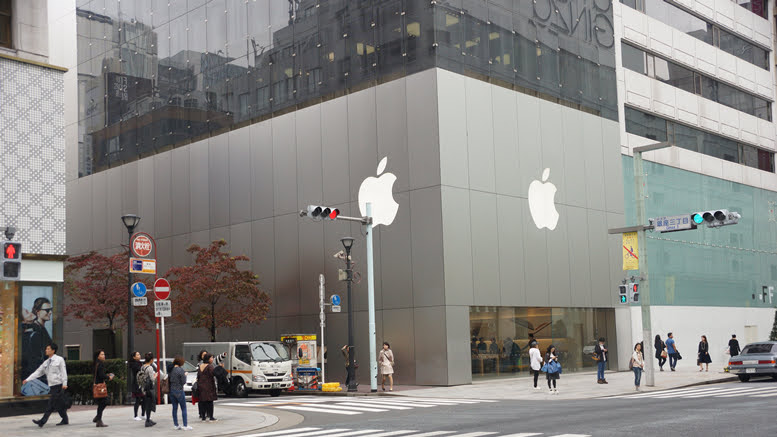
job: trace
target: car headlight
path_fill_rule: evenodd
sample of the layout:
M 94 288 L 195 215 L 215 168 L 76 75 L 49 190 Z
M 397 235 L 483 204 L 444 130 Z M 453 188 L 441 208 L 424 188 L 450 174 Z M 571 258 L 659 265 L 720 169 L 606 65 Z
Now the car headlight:
M 288 374 L 283 377 L 283 381 L 291 381 L 292 379 L 291 375 Z
M 266 382 L 267 380 L 265 376 L 261 375 L 253 375 L 252 379 L 254 383 L 255 382 Z

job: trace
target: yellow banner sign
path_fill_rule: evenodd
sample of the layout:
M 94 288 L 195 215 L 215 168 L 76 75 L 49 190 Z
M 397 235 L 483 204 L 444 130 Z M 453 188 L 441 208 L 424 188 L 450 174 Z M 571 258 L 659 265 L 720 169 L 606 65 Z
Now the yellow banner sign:
M 637 232 L 631 232 L 627 233 L 622 233 L 623 270 L 639 270 L 639 263 L 638 258 L 639 256 Z

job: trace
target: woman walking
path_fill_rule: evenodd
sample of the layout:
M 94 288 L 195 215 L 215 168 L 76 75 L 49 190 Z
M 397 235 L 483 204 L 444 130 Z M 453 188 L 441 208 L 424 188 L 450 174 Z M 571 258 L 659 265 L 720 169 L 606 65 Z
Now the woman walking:
M 634 373 L 635 379 L 635 390 L 639 391 L 640 384 L 641 380 L 641 376 L 644 368 L 644 362 L 641 343 L 637 343 L 634 348 L 634 351 L 631 358 L 631 363 L 630 367 Z
M 533 374 L 533 390 L 541 390 L 538 386 L 538 379 L 543 362 L 543 360 L 539 351 L 537 342 L 531 342 L 530 345 L 529 355 L 530 359 L 530 367 Z
M 547 371 L 546 376 L 547 382 L 550 394 L 558 394 L 558 391 L 556 387 L 556 381 L 560 378 L 560 374 L 558 370 L 554 372 Z M 548 347 L 545 356 L 545 362 L 548 367 L 550 367 L 552 362 L 558 363 L 557 354 L 555 346 L 551 344 Z
M 204 415 L 201 420 L 218 421 L 214 416 L 214 401 L 218 399 L 214 371 L 213 356 L 206 352 L 203 357 L 203 362 L 199 366 L 197 377 L 197 381 L 199 393 L 199 402 L 203 405 Z
M 697 363 L 699 366 L 699 371 L 708 371 L 709 363 L 711 363 L 711 360 L 709 352 L 709 345 L 707 340 L 706 335 L 702 335 L 701 340 L 698 347 L 698 354 Z M 706 369 L 702 367 L 705 365 Z
M 666 347 L 665 343 L 661 340 L 660 335 L 656 335 L 655 338 L 654 345 L 655 353 L 655 357 L 658 361 L 658 366 L 659 364 L 660 371 L 664 371 L 663 366 L 667 360 L 667 356 Z
M 114 375 L 112 374 L 106 374 L 105 369 L 105 359 L 106 359 L 104 350 L 100 349 L 97 352 L 95 359 L 95 363 L 94 384 L 102 384 L 113 379 Z M 93 420 L 97 427 L 108 427 L 102 421 L 103 412 L 108 403 L 108 396 L 100 398 L 96 398 L 95 401 L 98 407 L 97 410 L 97 414 Z
M 393 391 L 393 374 L 394 358 L 393 353 L 388 342 L 384 342 L 382 350 L 380 352 L 379 361 L 380 369 L 382 377 L 381 384 L 382 390 L 385 391 L 385 382 L 387 376 L 390 383 L 389 391 Z
M 144 396 L 142 391 L 137 381 L 137 373 L 142 369 L 141 356 L 139 352 L 135 351 L 132 354 L 129 361 L 130 373 L 129 378 L 133 379 L 132 392 L 132 397 L 134 400 L 134 420 L 141 421 L 145 415 Z M 141 413 L 139 417 L 138 410 L 140 407 Z
M 153 365 L 153 361 L 154 355 L 149 352 L 144 355 L 144 363 L 141 368 L 141 371 L 144 375 L 143 379 L 139 380 L 138 382 L 144 394 L 144 405 L 146 417 L 145 427 L 151 427 L 157 424 L 150 419 L 151 413 L 156 411 L 156 392 L 155 387 L 157 376 L 157 372 Z
M 183 357 L 179 355 L 173 359 L 173 368 L 170 373 L 169 377 L 170 389 L 170 397 L 172 405 L 172 415 L 175 430 L 192 430 L 193 428 L 188 426 L 187 409 L 185 396 L 183 388 L 186 382 L 186 375 L 182 367 L 184 363 Z M 177 418 L 177 412 L 179 405 L 181 410 L 182 426 L 179 426 Z

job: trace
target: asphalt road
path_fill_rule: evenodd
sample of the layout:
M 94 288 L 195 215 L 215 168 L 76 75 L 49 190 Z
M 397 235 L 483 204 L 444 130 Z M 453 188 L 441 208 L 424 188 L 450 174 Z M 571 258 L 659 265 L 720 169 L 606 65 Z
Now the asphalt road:
M 240 404 L 246 408 L 260 408 L 265 412 L 279 416 L 281 420 L 278 424 L 254 436 L 300 437 L 307 436 L 397 436 L 402 437 L 439 435 L 452 437 L 501 436 L 621 436 L 636 433 L 644 435 L 721 436 L 777 436 L 777 382 L 768 379 L 744 383 L 727 383 L 609 398 L 564 401 L 549 395 L 545 390 L 538 392 L 536 401 L 495 401 L 471 399 L 439 399 L 404 397 L 366 397 L 352 398 L 312 397 L 250 398 L 224 401 L 236 406 Z

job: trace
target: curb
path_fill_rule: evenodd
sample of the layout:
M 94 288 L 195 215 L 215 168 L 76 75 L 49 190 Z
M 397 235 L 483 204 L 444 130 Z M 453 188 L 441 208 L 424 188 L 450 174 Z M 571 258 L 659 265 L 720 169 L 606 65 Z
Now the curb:
M 698 386 L 709 385 L 721 383 L 738 381 L 738 377 L 734 376 L 708 381 L 702 381 L 661 389 L 641 390 L 640 393 L 648 393 L 667 390 L 688 388 Z M 609 398 L 615 396 L 621 396 L 627 394 L 636 394 L 632 391 L 627 392 L 619 393 L 598 397 L 594 399 L 604 399 Z

